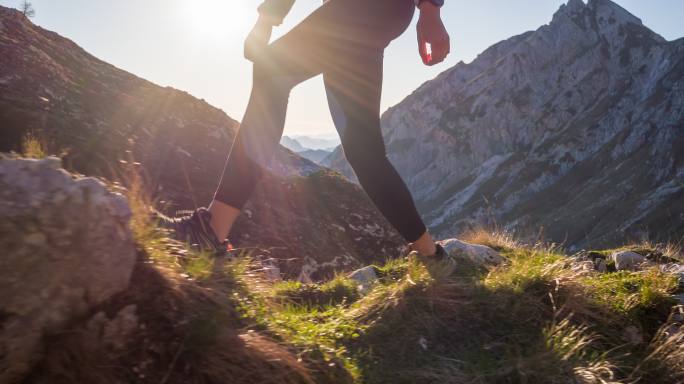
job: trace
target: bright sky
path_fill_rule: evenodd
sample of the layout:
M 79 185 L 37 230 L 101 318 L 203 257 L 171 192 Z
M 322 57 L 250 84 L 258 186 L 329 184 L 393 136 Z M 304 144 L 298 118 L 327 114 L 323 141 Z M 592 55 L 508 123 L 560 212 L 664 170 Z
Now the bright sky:
M 92 54 L 116 66 L 161 85 L 182 89 L 222 109 L 238 121 L 242 118 L 251 87 L 251 64 L 242 57 L 242 43 L 256 17 L 256 9 L 261 0 L 32 0 L 37 13 L 34 22 L 73 40 Z M 475 1 L 447 0 L 442 13 L 452 39 L 452 53 L 444 63 L 432 68 L 423 66 L 417 53 L 415 31 L 416 14 L 413 25 L 398 39 L 391 44 L 385 54 L 385 68 L 383 110 L 399 102 L 421 84 L 462 60 L 471 61 L 477 54 L 496 42 L 548 23 L 564 0 L 483 0 Z M 334 134 L 321 79 L 318 77 L 300 85 L 291 95 L 285 134 L 328 135 Z M 670 41 L 684 36 L 684 0 L 617 0 L 619 4 L 642 19 L 644 23 Z M 281 35 L 321 4 L 320 0 L 299 0 L 283 25 L 276 30 L 276 36 Z M 17 6 L 20 0 L 0 0 L 0 5 Z

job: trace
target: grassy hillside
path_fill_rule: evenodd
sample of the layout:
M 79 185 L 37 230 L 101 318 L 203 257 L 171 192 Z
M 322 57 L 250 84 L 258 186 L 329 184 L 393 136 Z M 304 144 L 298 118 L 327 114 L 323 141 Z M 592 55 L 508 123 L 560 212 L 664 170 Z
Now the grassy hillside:
M 98 383 L 130 382 L 153 383 L 628 383 L 680 383 L 684 379 L 683 308 L 677 305 L 678 279 L 654 266 L 640 271 L 599 273 L 553 246 L 520 244 L 506 236 L 478 232 L 465 240 L 491 246 L 508 260 L 504 265 L 489 270 L 463 262 L 455 276 L 431 276 L 417 260 L 395 259 L 377 267 L 379 279 L 368 295 L 362 296 L 353 282 L 341 276 L 319 284 L 303 284 L 292 281 L 268 282 L 259 268 L 244 251 L 231 258 L 215 258 L 187 251 L 182 245 L 167 239 L 149 218 L 141 190 L 134 187 L 127 192 L 135 215 L 131 224 L 139 245 L 139 260 L 130 289 L 103 308 L 113 314 L 126 305 L 136 304 L 141 325 L 123 351 L 115 354 L 103 347 L 93 347 L 86 324 L 74 324 L 74 330 L 50 339 L 46 357 L 28 382 L 53 383 L 81 382 Z M 679 257 L 678 251 L 646 244 L 627 248 L 664 257 Z
M 253 327 L 277 335 L 282 340 L 299 347 L 301 355 L 339 365 L 350 375 L 349 382 L 378 383 L 560 383 L 573 382 L 586 383 L 631 382 L 642 377 L 645 382 L 674 383 L 682 381 L 681 348 L 678 339 L 679 315 L 667 322 L 676 301 L 671 297 L 678 287 L 676 278 L 653 269 L 640 272 L 598 273 L 581 270 L 557 249 L 494 242 L 508 260 L 508 265 L 489 271 L 463 264 L 456 276 L 435 279 L 419 264 L 411 260 L 394 260 L 381 267 L 381 280 L 369 295 L 360 299 L 351 285 L 342 278 L 314 287 L 285 282 L 253 292 L 242 308 L 246 316 L 255 320 Z M 681 313 L 680 307 L 674 307 L 675 314 Z

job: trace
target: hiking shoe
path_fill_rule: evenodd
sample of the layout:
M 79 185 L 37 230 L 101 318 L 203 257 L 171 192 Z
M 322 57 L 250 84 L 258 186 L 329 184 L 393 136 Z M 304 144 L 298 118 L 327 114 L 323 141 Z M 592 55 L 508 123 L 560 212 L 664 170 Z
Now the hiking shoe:
M 422 256 L 416 251 L 411 251 L 408 257 L 414 257 L 425 265 L 429 272 L 434 277 L 446 277 L 450 276 L 455 272 L 457 265 L 456 260 L 451 256 L 448 253 L 440 244 L 436 243 L 436 253 L 430 256 Z
M 202 252 L 208 251 L 216 255 L 222 255 L 228 252 L 232 248 L 228 241 L 219 241 L 210 225 L 211 217 L 211 213 L 205 208 L 199 208 L 193 211 L 178 211 L 176 217 L 168 217 L 156 211 L 156 214 L 159 226 L 170 231 L 171 237 L 179 241 L 187 243 L 192 248 Z

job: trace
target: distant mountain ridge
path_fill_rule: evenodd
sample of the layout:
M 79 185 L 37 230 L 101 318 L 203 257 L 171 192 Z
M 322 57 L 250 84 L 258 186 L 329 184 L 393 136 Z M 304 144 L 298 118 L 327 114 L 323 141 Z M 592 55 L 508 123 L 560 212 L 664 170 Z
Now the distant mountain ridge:
M 337 136 L 328 134 L 310 135 L 298 134 L 290 136 L 290 138 L 300 143 L 304 148 L 316 150 L 322 150 L 331 151 L 340 144 L 340 140 Z
M 609 0 L 571 0 L 559 9 L 550 24 L 499 43 L 484 51 L 470 64 L 460 63 L 425 84 L 382 116 L 382 124 L 389 157 L 408 184 L 431 228 L 443 237 L 472 226 L 491 225 L 524 233 L 543 231 L 546 237 L 573 247 L 612 245 L 630 238 L 654 236 L 654 240 L 678 240 L 684 236 L 684 39 L 668 42 L 619 5 Z M 350 177 L 354 177 L 339 148 L 325 163 Z
M 332 153 L 332 151 L 308 149 L 297 153 L 301 156 L 307 159 L 312 161 L 317 164 L 322 164 Z
M 280 144 L 285 147 L 295 152 L 301 152 L 307 150 L 301 143 L 295 139 L 291 138 L 288 136 L 283 136 L 280 141 Z
M 326 159 L 332 154 L 334 147 L 330 147 L 330 145 L 337 142 L 336 140 L 321 139 L 304 136 L 297 136 L 297 138 L 293 138 L 288 136 L 283 136 L 280 142 L 283 146 L 303 157 L 317 164 L 323 164 Z M 301 140 L 314 147 L 307 147 L 301 144 L 300 141 Z M 328 149 L 320 149 L 321 146 L 328 146 Z
M 239 124 L 220 110 L 182 91 L 153 84 L 93 57 L 73 42 L 33 24 L 20 11 L 0 6 L 0 151 L 19 151 L 23 136 L 32 132 L 46 144 L 50 153 L 61 155 L 66 168 L 85 174 L 110 178 L 118 176 L 122 164 L 137 167 L 149 179 L 151 192 L 168 206 L 168 210 L 193 208 L 209 203 L 223 169 L 226 158 Z M 238 222 L 230 240 L 237 246 L 261 249 L 263 254 L 283 261 L 282 270 L 287 276 L 317 279 L 332 275 L 336 270 L 348 270 L 364 265 L 388 254 L 397 254 L 402 240 L 375 208 L 360 188 L 280 146 L 276 152 L 276 158 Z

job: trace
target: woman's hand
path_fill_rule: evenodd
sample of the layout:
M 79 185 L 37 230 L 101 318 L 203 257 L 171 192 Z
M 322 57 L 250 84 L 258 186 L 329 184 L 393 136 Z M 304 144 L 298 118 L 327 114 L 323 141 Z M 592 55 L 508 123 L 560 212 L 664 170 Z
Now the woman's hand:
M 277 26 L 281 25 L 284 19 L 293 7 L 295 0 L 265 0 L 258 8 L 258 12 L 264 23 L 268 23 L 273 26 Z
M 260 16 L 245 40 L 244 47 L 244 54 L 245 58 L 253 62 L 257 61 L 268 45 L 271 37 L 273 25 L 272 24 L 272 20 L 266 17 Z
M 259 16 L 255 25 L 247 36 L 244 46 L 244 54 L 245 58 L 253 62 L 257 61 L 262 55 L 267 48 L 271 37 L 273 27 L 281 25 L 285 17 L 293 7 L 295 0 L 265 0 L 258 8 Z
M 419 5 L 420 14 L 417 26 L 417 35 L 419 47 L 419 52 L 424 64 L 431 66 L 442 62 L 450 52 L 450 39 L 441 19 L 440 12 L 440 7 L 436 6 L 429 1 L 424 1 Z

